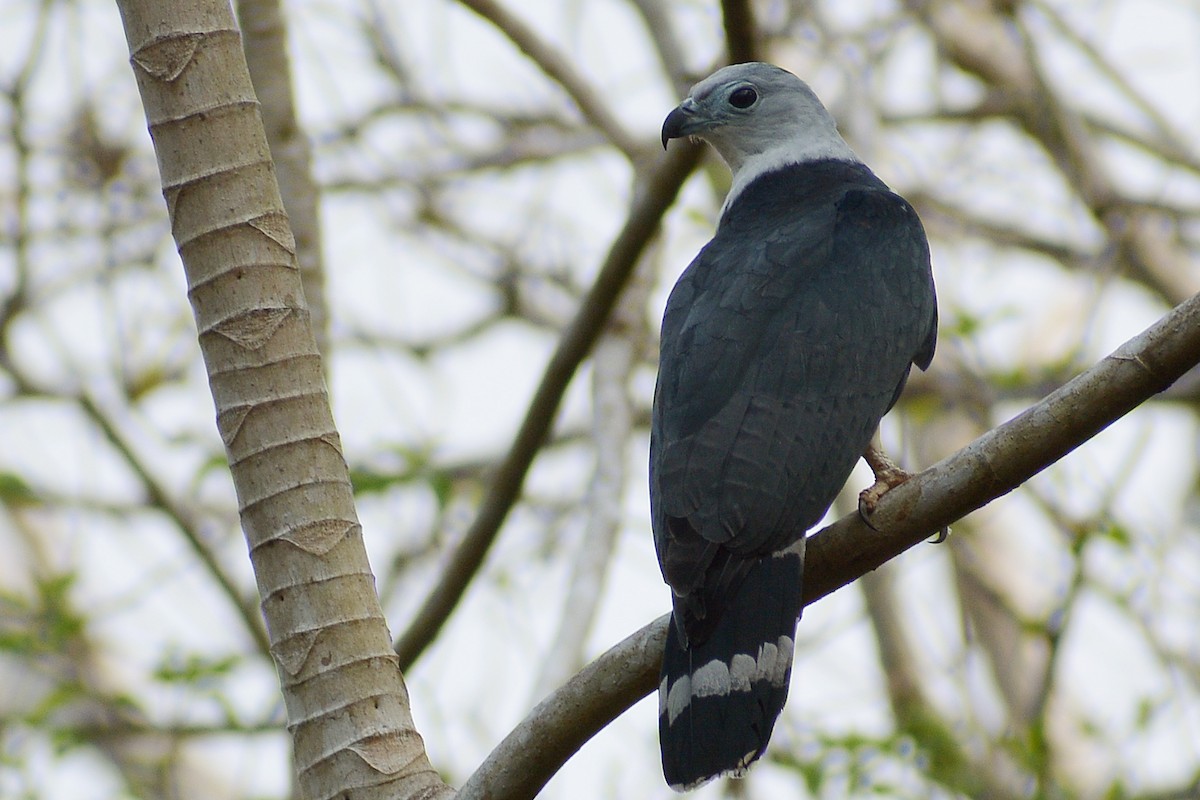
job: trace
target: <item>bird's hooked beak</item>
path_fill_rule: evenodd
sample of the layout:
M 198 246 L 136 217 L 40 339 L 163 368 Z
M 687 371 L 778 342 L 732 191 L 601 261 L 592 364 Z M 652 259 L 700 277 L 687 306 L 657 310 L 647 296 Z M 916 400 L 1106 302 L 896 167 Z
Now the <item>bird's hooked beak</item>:
M 665 150 L 669 140 L 688 136 L 706 127 L 705 122 L 702 117 L 698 117 L 699 105 L 693 98 L 689 97 L 669 113 L 664 122 L 661 134 L 663 146 Z

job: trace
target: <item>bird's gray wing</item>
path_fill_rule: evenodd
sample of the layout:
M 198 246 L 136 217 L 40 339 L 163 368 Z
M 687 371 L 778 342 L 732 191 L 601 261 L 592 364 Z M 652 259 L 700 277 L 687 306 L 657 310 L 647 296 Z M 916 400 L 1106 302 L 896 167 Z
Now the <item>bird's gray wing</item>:
M 788 547 L 822 517 L 902 385 L 913 359 L 929 363 L 936 323 L 927 245 L 917 217 L 905 201 L 882 188 L 861 188 L 842 192 L 798 215 L 788 208 L 755 207 L 750 189 L 741 199 L 743 213 L 726 218 L 713 241 L 697 256 L 671 295 L 664 320 L 651 443 L 651 493 L 655 540 L 664 576 L 680 599 L 692 594 L 699 613 L 745 573 L 744 560 Z

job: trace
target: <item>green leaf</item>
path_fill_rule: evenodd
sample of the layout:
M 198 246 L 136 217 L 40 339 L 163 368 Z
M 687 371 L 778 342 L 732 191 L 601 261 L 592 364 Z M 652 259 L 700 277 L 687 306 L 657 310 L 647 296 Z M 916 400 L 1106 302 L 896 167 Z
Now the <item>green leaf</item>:
M 7 505 L 21 506 L 36 505 L 38 501 L 37 495 L 21 476 L 10 472 L 0 472 L 0 500 Z
M 183 655 L 178 652 L 169 652 L 153 673 L 157 680 L 167 683 L 190 685 L 212 684 L 216 679 L 228 675 L 241 661 L 240 656 L 232 655 L 212 658 L 195 653 Z
M 1133 543 L 1133 538 L 1131 533 L 1128 528 L 1114 521 L 1110 521 L 1108 525 L 1098 532 L 1100 536 L 1111 541 L 1119 546 L 1123 549 L 1129 549 Z

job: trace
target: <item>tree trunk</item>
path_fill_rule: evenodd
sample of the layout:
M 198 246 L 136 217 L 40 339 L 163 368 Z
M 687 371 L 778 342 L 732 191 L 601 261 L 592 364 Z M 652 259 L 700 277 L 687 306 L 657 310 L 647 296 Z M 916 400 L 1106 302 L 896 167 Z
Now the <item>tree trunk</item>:
M 294 239 L 284 210 L 237 28 L 227 3 L 220 0 L 167 4 L 130 0 L 119 3 L 132 61 L 154 145 L 174 236 L 183 262 L 221 434 L 226 449 L 288 715 L 301 794 L 307 798 L 436 798 L 453 794 L 431 767 L 410 716 L 407 696 L 366 557 L 347 470 L 334 424 L 299 274 Z

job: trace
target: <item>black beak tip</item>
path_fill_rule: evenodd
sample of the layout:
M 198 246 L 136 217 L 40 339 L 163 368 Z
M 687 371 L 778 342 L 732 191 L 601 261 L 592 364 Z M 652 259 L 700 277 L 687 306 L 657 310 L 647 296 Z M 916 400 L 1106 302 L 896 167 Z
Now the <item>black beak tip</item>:
M 681 137 L 683 134 L 683 130 L 691 115 L 681 107 L 676 107 L 665 119 L 661 132 L 661 139 L 665 151 L 668 141 L 672 139 Z

